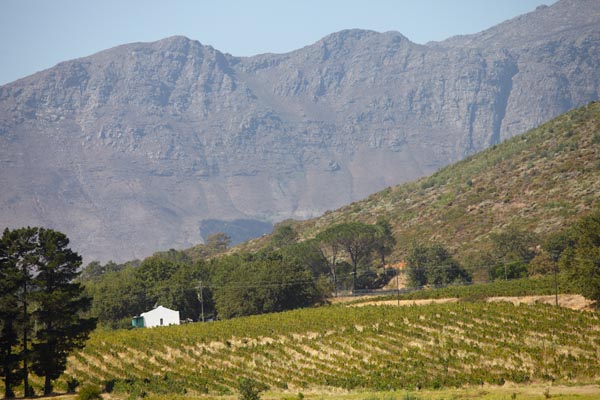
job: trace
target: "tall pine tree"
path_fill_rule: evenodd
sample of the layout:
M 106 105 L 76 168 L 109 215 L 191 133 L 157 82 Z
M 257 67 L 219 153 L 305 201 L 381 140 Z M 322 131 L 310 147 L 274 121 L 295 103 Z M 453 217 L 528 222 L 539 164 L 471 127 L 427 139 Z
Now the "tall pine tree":
M 37 261 L 38 272 L 33 281 L 36 290 L 34 297 L 37 307 L 33 315 L 37 325 L 35 336 L 36 341 L 33 346 L 33 369 L 36 374 L 45 378 L 44 389 L 44 395 L 52 394 L 52 381 L 58 378 L 65 370 L 68 355 L 74 349 L 83 347 L 89 333 L 95 326 L 95 319 L 81 318 L 81 312 L 88 310 L 91 303 L 89 298 L 83 296 L 83 286 L 73 281 L 79 274 L 78 269 L 81 264 L 81 257 L 68 248 L 69 240 L 64 234 L 48 229 L 40 228 L 38 236 Z
M 72 349 L 82 347 L 89 333 L 95 326 L 95 320 L 82 318 L 81 313 L 89 308 L 91 300 L 83 295 L 83 288 L 73 280 L 78 276 L 77 268 L 81 265 L 81 257 L 67 247 L 69 242 L 64 234 L 49 229 L 28 227 L 14 230 L 5 229 L 0 243 L 0 353 L 2 357 L 1 370 L 5 384 L 5 398 L 14 397 L 13 387 L 22 380 L 25 389 L 24 394 L 26 398 L 33 394 L 29 382 L 29 372 L 31 368 L 39 375 L 45 377 L 44 394 L 52 393 L 52 381 L 60 376 L 65 369 L 67 356 Z M 36 330 L 31 329 L 35 323 Z M 19 364 L 23 364 L 19 372 Z
M 20 351 L 18 348 L 19 342 L 18 327 L 18 323 L 20 315 L 18 294 L 22 284 L 22 277 L 20 272 L 13 260 L 9 257 L 7 237 L 9 233 L 5 230 L 4 235 L 0 240 L 0 361 L 0 372 L 4 382 L 4 398 L 14 398 L 15 394 L 12 388 L 20 383 L 22 377 L 19 368 L 21 357 Z
M 31 293 L 36 289 L 30 284 L 35 273 L 36 263 L 36 253 L 38 237 L 38 228 L 27 227 L 13 230 L 5 230 L 2 239 L 5 245 L 8 263 L 16 270 L 17 278 L 19 284 L 14 293 L 17 299 L 18 313 L 14 320 L 9 317 L 5 320 L 5 324 L 16 324 L 19 328 L 21 350 L 19 356 L 22 363 L 21 375 L 23 380 L 24 392 L 25 398 L 33 395 L 31 387 L 29 383 L 29 368 L 31 333 L 32 324 L 31 317 Z

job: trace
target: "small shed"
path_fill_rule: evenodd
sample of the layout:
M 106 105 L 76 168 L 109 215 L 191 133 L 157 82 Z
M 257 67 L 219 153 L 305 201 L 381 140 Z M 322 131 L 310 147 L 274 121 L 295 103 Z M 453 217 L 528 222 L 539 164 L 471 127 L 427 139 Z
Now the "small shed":
M 180 319 L 179 312 L 162 306 L 158 306 L 152 310 L 141 314 L 132 319 L 132 326 L 140 328 L 145 327 L 150 328 L 150 327 L 174 325 L 180 325 Z
M 143 328 L 144 326 L 144 318 L 141 316 L 136 316 L 132 318 L 132 326 L 135 328 Z

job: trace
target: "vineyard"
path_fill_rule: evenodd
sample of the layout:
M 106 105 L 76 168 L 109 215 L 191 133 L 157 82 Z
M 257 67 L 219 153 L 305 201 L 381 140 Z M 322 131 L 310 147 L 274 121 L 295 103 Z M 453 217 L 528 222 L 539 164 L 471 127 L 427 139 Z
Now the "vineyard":
M 342 389 L 353 390 L 408 390 L 490 384 L 545 382 L 572 384 L 596 383 L 600 381 L 600 319 L 597 314 L 543 305 L 517 306 L 507 303 L 460 302 L 416 307 L 352 307 L 332 306 L 209 323 L 140 330 L 96 332 L 84 350 L 71 357 L 65 379 L 76 379 L 82 383 L 95 383 L 115 392 L 134 394 L 203 394 L 222 395 L 236 393 L 237 377 L 247 377 L 267 385 L 273 390 L 295 393 L 308 390 Z

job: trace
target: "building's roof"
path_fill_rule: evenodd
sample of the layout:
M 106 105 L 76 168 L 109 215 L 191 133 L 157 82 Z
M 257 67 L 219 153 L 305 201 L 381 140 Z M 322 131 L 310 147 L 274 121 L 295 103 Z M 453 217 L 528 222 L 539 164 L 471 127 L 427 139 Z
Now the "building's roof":
M 178 313 L 178 311 L 167 308 L 160 305 L 155 308 L 151 310 L 140 314 L 140 316 L 143 316 L 149 313 L 154 312 L 158 310 L 163 310 L 168 312 L 177 313 Z

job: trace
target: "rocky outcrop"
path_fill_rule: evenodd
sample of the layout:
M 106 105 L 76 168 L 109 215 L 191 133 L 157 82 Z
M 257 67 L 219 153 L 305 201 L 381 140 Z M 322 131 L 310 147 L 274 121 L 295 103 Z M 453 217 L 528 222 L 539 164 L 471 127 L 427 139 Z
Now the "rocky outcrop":
M 184 37 L 172 37 L 157 42 L 128 44 L 75 60 L 0 87 L 0 219 L 5 226 L 44 225 L 65 231 L 86 259 L 122 260 L 149 255 L 156 250 L 193 245 L 224 221 L 224 226 L 256 226 L 247 220 L 268 222 L 313 216 L 358 199 L 387 186 L 414 179 L 528 129 L 567 110 L 600 97 L 600 4 L 593 0 L 563 0 L 474 35 L 456 37 L 420 46 L 398 33 L 352 30 L 335 33 L 312 45 L 287 54 L 268 54 L 245 58 L 234 57 Z

